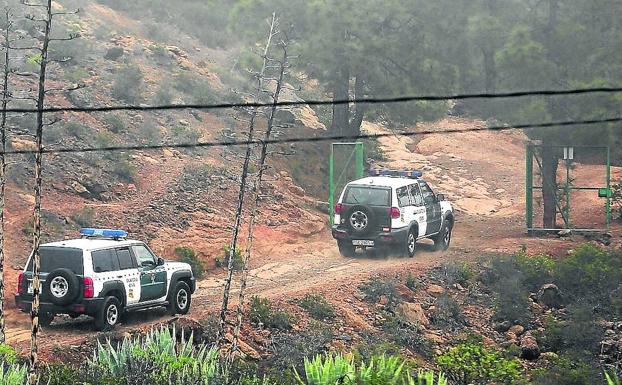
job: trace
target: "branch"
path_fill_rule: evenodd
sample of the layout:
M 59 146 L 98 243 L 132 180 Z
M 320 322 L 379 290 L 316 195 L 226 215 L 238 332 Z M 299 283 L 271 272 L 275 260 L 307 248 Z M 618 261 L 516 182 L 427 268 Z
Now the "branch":
M 81 37 L 80 33 L 71 33 L 67 36 L 69 37 L 61 38 L 50 38 L 49 41 L 67 41 L 74 40 Z
M 69 15 L 74 15 L 79 13 L 80 11 L 80 9 L 79 8 L 72 11 L 60 12 L 52 12 L 51 15 L 52 17 L 56 16 Z

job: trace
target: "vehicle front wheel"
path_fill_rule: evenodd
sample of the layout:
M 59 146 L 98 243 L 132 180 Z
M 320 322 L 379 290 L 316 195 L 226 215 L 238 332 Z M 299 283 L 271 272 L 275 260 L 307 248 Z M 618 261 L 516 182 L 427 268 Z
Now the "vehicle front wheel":
M 355 256 L 355 249 L 353 245 L 350 242 L 346 241 L 338 241 L 338 247 L 340 254 L 344 257 L 350 258 L 354 258 Z
M 406 237 L 406 239 L 404 247 L 404 252 L 409 258 L 413 258 L 415 254 L 416 250 L 416 245 L 417 237 L 416 233 L 412 228 L 408 233 Z
M 191 292 L 188 284 L 182 281 L 176 282 L 176 284 L 169 301 L 168 310 L 171 315 L 180 314 L 187 314 L 189 311 L 191 303 Z
M 122 308 L 119 300 L 115 297 L 110 296 L 105 298 L 104 303 L 102 307 L 95 316 L 95 325 L 98 330 L 103 331 L 107 331 L 111 330 L 119 323 L 122 313 Z
M 451 240 L 452 227 L 448 221 L 442 227 L 438 235 L 433 238 L 434 244 L 434 249 L 438 251 L 447 250 L 450 244 Z

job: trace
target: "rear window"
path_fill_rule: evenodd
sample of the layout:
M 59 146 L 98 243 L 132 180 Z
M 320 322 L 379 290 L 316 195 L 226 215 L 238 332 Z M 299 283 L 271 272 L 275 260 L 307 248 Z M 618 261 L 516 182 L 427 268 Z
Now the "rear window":
M 389 188 L 385 188 L 362 186 L 349 186 L 346 190 L 342 203 L 347 204 L 357 204 L 375 206 L 390 206 L 390 195 L 391 190 Z
M 62 247 L 56 247 L 44 246 L 39 249 L 41 260 L 41 273 L 48 273 L 59 268 L 66 268 L 78 275 L 84 275 L 83 256 L 83 252 L 81 249 Z M 31 258 L 28 266 L 27 271 L 32 271 L 33 267 L 33 259 Z

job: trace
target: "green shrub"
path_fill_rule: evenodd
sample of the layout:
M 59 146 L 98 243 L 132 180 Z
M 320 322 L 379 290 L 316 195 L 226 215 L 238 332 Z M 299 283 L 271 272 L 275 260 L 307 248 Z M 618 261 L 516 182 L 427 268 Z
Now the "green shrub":
M 447 294 L 445 292 L 436 300 L 435 309 L 431 317 L 431 322 L 436 325 L 442 327 L 446 327 L 457 328 L 463 326 L 465 321 L 461 308 L 457 301 Z
M 555 261 L 548 256 L 543 254 L 533 256 L 529 256 L 522 252 L 516 255 L 515 258 L 516 263 L 519 270 L 523 276 L 523 286 L 525 286 L 528 291 L 536 292 L 542 285 L 553 282 L 553 272 L 556 265 Z
M 451 285 L 457 283 L 463 286 L 467 286 L 469 282 L 474 276 L 473 270 L 469 264 L 464 262 L 462 263 L 451 262 L 443 265 L 442 267 L 446 282 Z
M 153 55 L 161 57 L 166 57 L 168 53 L 168 51 L 165 46 L 155 43 L 157 44 L 152 44 L 147 48 L 151 51 Z
M 562 355 L 552 360 L 546 368 L 541 368 L 535 369 L 531 372 L 532 376 L 532 383 L 535 385 L 557 385 L 561 384 L 568 385 L 589 385 L 600 384 L 603 382 L 601 373 L 588 363 L 576 355 L 568 356 Z
M 94 224 L 95 218 L 95 212 L 93 208 L 89 207 L 85 207 L 71 215 L 71 218 L 78 226 L 83 227 L 93 227 L 95 223 Z
M 314 318 L 319 320 L 334 319 L 335 317 L 335 310 L 334 306 L 329 303 L 323 295 L 319 294 L 308 294 L 300 301 L 300 306 L 304 309 Z
M 112 172 L 118 177 L 122 180 L 130 183 L 133 182 L 136 174 L 136 169 L 134 165 L 127 159 L 122 159 L 122 158 L 115 161 L 112 168 Z
M 387 300 L 387 307 L 393 307 L 400 303 L 399 293 L 397 292 L 395 280 L 391 279 L 372 278 L 370 281 L 362 284 L 359 288 L 365 295 L 365 300 L 374 303 L 378 303 L 382 297 Z
M 622 379 L 614 373 L 605 373 L 605 377 L 608 385 L 622 385 Z
M 112 132 L 117 133 L 121 133 L 126 131 L 126 127 L 125 123 L 121 117 L 113 113 L 110 113 L 105 115 L 103 119 L 105 123 Z
M 139 137 L 145 142 L 151 144 L 157 144 L 161 142 L 162 138 L 160 127 L 153 121 L 148 120 L 142 124 L 139 128 L 138 133 Z
M 4 362 L 6 364 L 13 364 L 17 363 L 18 360 L 18 356 L 16 352 L 10 345 L 3 343 L 1 344 L 0 345 L 0 361 Z
M 180 246 L 175 248 L 175 254 L 179 262 L 184 262 L 190 265 L 192 272 L 196 278 L 202 278 L 205 272 L 205 268 L 202 261 L 198 258 L 196 252 L 192 248 L 184 246 Z
M 215 258 L 215 263 L 217 267 L 224 268 L 228 268 L 228 262 L 230 254 L 230 246 L 225 246 L 223 249 L 223 255 Z M 233 254 L 233 270 L 236 271 L 242 270 L 244 263 L 241 250 L 238 247 Z
M 565 320 L 558 321 L 551 317 L 547 318 L 545 326 L 545 330 L 541 338 L 543 346 L 548 350 L 556 352 L 586 352 L 594 354 L 598 353 L 604 333 L 603 327 L 599 325 L 590 304 L 573 304 L 568 307 L 568 313 Z
M 171 134 L 177 143 L 190 144 L 194 144 L 198 143 L 199 139 L 201 138 L 202 134 L 199 130 L 191 127 L 178 126 L 171 129 Z
M 504 384 L 514 384 L 521 378 L 520 364 L 517 359 L 510 359 L 504 358 L 498 353 L 487 349 L 483 346 L 482 342 L 474 338 L 470 338 L 437 357 L 436 362 L 451 382 L 460 385 L 486 385 L 491 383 Z
M 302 376 L 296 371 L 295 375 L 300 385 L 329 385 L 353 383 L 355 372 L 355 366 L 351 358 L 347 358 L 341 355 L 332 356 L 317 356 L 312 359 L 305 358 L 304 363 L 304 373 Z
M 382 326 L 383 332 L 396 344 L 422 356 L 426 357 L 430 355 L 431 345 L 429 341 L 423 336 L 421 327 L 408 322 L 399 316 L 395 316 L 388 314 L 385 315 L 386 320 Z
M 22 385 L 26 384 L 27 372 L 27 368 L 25 365 L 9 364 L 4 366 L 0 372 L 0 384 L 5 385 Z
M 114 98 L 132 104 L 140 101 L 142 83 L 143 81 L 143 74 L 139 67 L 132 65 L 127 65 L 118 70 L 114 80 L 112 94 Z
M 173 92 L 171 90 L 171 86 L 167 83 L 160 86 L 154 95 L 153 103 L 157 105 L 166 105 L 171 104 L 174 96 Z
M 282 330 L 286 330 L 291 329 L 292 317 L 290 314 L 284 311 L 274 311 L 269 299 L 265 298 L 261 298 L 257 296 L 253 296 L 250 303 L 249 318 L 251 322 L 262 325 L 266 327 Z
M 110 60 L 116 61 L 121 58 L 124 54 L 124 49 L 121 47 L 110 47 L 106 52 L 104 56 L 105 59 Z
M 84 79 L 90 77 L 90 74 L 84 69 L 80 67 L 76 66 L 72 67 L 69 67 L 64 70 L 64 75 L 67 80 L 73 83 L 77 83 L 78 84 L 82 83 Z
M 63 363 L 51 363 L 44 366 L 41 371 L 40 384 L 53 385 L 75 385 L 84 383 L 84 379 L 81 377 L 83 373 L 75 368 Z
M 417 286 L 417 280 L 415 276 L 410 273 L 409 273 L 405 284 L 408 288 L 414 291 L 416 290 Z
M 82 124 L 76 121 L 69 121 L 63 125 L 64 130 L 69 134 L 77 138 L 83 138 L 87 133 L 88 129 Z
M 435 372 L 431 371 L 419 371 L 416 377 L 409 377 L 408 382 L 403 385 L 447 385 L 448 383 L 446 378 L 444 374 L 440 373 L 436 374 Z
M 481 279 L 495 292 L 495 310 L 494 319 L 499 320 L 507 320 L 511 322 L 526 325 L 531 319 L 531 310 L 529 304 L 529 293 L 524 284 L 524 275 L 517 262 L 517 255 L 500 255 L 492 258 Z

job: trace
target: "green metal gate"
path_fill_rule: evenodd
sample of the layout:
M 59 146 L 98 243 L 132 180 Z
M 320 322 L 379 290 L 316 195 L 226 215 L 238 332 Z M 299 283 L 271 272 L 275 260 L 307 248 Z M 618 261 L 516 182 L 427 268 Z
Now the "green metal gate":
M 334 211 L 335 203 L 338 199 L 338 194 L 340 194 L 346 184 L 353 180 L 364 177 L 364 145 L 360 142 L 354 143 L 332 143 L 329 161 L 329 202 L 330 224 L 332 226 L 334 222 Z
M 580 232 L 603 231 L 608 231 L 611 219 L 611 198 L 610 151 L 608 146 L 549 146 L 557 162 L 555 182 L 552 186 L 544 182 L 543 173 L 542 145 L 528 144 L 526 150 L 526 221 L 528 233 L 560 231 L 560 228 L 569 229 Z M 554 196 L 555 210 L 555 222 L 563 227 L 545 228 L 544 223 L 544 212 L 543 203 L 546 189 L 554 189 L 548 192 L 549 196 Z M 542 227 L 533 221 L 542 218 Z

